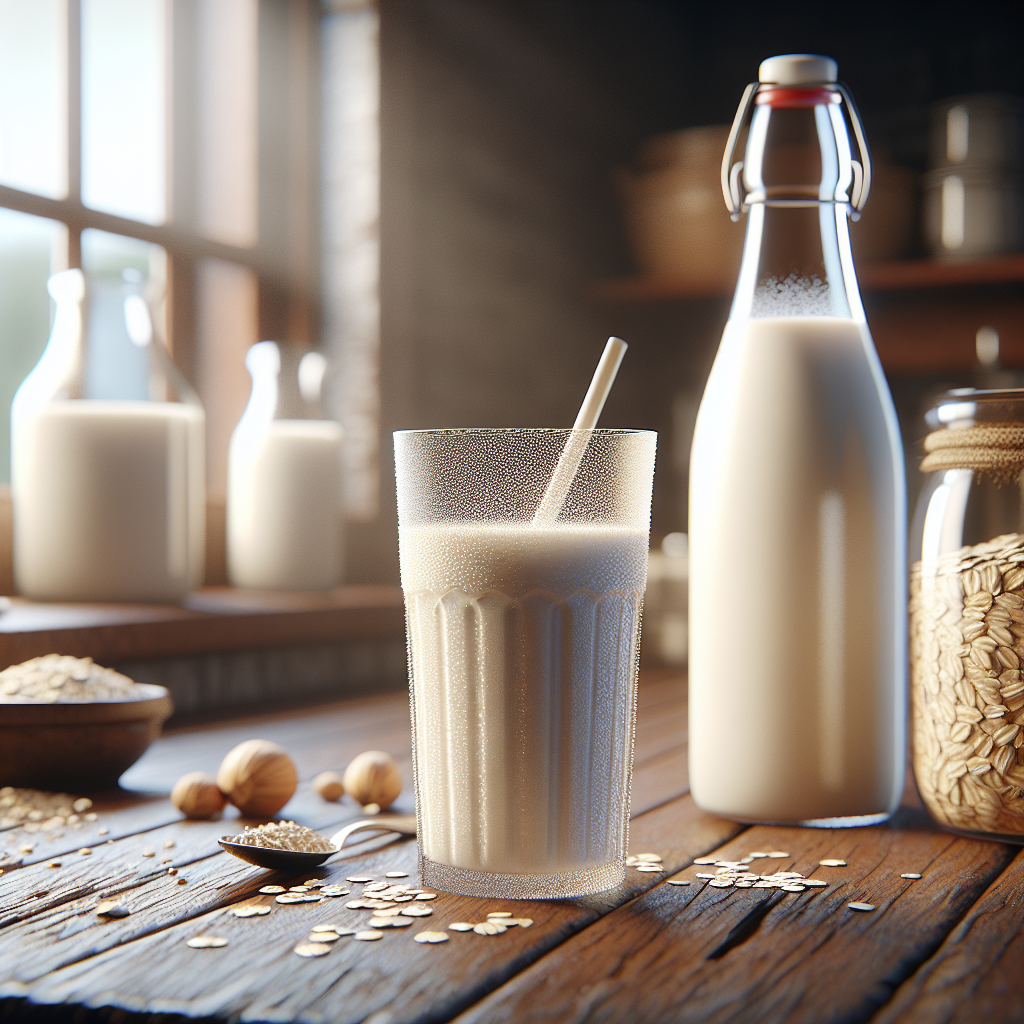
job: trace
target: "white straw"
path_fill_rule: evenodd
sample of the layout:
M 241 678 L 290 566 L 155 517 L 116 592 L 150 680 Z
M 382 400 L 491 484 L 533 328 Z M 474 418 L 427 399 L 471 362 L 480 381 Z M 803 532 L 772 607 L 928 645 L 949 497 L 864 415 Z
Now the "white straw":
M 559 459 L 533 520 L 534 525 L 554 523 L 560 513 L 576 475 L 590 439 L 590 433 L 596 426 L 628 345 L 621 339 L 610 336 L 562 454 Z

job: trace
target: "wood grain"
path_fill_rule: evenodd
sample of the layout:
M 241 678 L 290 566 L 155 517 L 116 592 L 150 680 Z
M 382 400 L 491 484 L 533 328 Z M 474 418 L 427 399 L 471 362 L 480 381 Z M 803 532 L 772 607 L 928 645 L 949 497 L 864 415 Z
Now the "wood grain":
M 148 926 L 152 933 L 81 960 L 84 948 L 94 949 L 100 937 L 117 935 L 109 924 L 73 932 L 70 915 L 48 923 L 46 936 L 63 927 L 74 963 L 29 981 L 11 977 L 0 988 L 0 996 L 44 1003 L 106 1004 L 146 1012 L 173 1012 L 191 1016 L 242 1016 L 249 1019 L 360 1021 L 379 1013 L 392 1021 L 448 1018 L 581 929 L 656 885 L 656 877 L 631 871 L 626 883 L 614 891 L 582 900 L 505 902 L 444 895 L 432 902 L 433 916 L 371 945 L 342 939 L 326 958 L 304 961 L 290 951 L 316 923 L 334 922 L 349 926 L 367 921 L 367 912 L 345 910 L 344 900 L 284 907 L 276 904 L 268 917 L 236 920 L 217 909 L 248 894 L 261 881 L 226 864 L 223 856 L 200 861 L 190 871 L 203 875 L 205 914 L 193 901 L 180 912 L 189 919 L 169 925 L 167 896 L 153 888 L 131 894 L 140 911 L 113 925 L 135 931 Z M 668 870 L 675 870 L 742 828 L 702 813 L 686 798 L 641 816 L 633 822 L 635 843 L 662 851 Z M 535 926 L 491 938 L 453 932 L 449 943 L 437 947 L 417 945 L 411 936 L 420 930 L 441 928 L 455 920 L 478 921 L 499 907 L 534 918 Z M 416 845 L 406 841 L 342 866 L 329 866 L 316 874 L 336 880 L 356 871 L 379 875 L 386 870 L 404 870 L 416 877 Z M 190 935 L 223 934 L 230 942 L 223 950 L 190 950 L 184 943 Z M 18 961 L 23 978 L 36 973 L 31 958 Z M 45 949 L 45 936 L 31 952 Z M 69 915 L 73 908 L 66 905 L 58 914 Z M 273 898 L 257 896 L 253 900 L 270 903 Z
M 929 956 L 1013 856 L 1006 846 L 960 839 L 936 832 L 885 828 L 820 831 L 756 826 L 718 851 L 724 859 L 735 859 L 753 850 L 790 852 L 792 858 L 757 862 L 771 871 L 791 869 L 830 881 L 829 888 L 785 895 L 747 939 L 717 960 L 708 957 L 763 900 L 775 898 L 773 891 L 701 888 L 693 868 L 681 873 L 695 883 L 686 889 L 663 885 L 590 927 L 459 1018 L 459 1022 L 550 1021 L 714 1022 L 767 1021 L 805 1022 L 866 1020 L 889 998 L 891 991 Z M 860 915 L 845 906 L 854 899 L 874 903 L 876 911 Z M 847 860 L 849 867 L 826 869 L 815 865 L 828 856 Z M 900 879 L 905 870 L 923 872 L 920 882 Z
M 971 909 L 922 968 L 897 990 L 892 1000 L 874 1020 L 874 1024 L 1009 1024 L 1024 1022 L 1024 852 L 1021 852 Z
M 581 900 L 511 903 L 506 908 L 537 923 L 493 938 L 454 932 L 443 946 L 420 946 L 412 935 L 460 920 L 477 921 L 506 903 L 440 894 L 432 915 L 371 945 L 344 938 L 323 959 L 303 960 L 291 951 L 315 923 L 365 924 L 370 913 L 345 909 L 345 899 L 285 907 L 256 892 L 261 885 L 402 869 L 417 879 L 415 842 L 378 840 L 319 870 L 290 877 L 253 868 L 221 852 L 215 838 L 238 829 L 241 821 L 184 822 L 163 795 L 183 770 L 214 770 L 226 750 L 241 740 L 263 735 L 292 750 L 304 781 L 284 813 L 325 832 L 362 813 L 351 801 L 328 805 L 310 790 L 309 778 L 324 767 L 342 768 L 354 753 L 371 746 L 389 750 L 401 763 L 407 784 L 397 809 L 411 810 L 408 702 L 404 694 L 383 695 L 275 716 L 256 715 L 215 726 L 170 732 L 124 778 L 140 791 L 94 794 L 100 820 L 77 832 L 0 835 L 1 849 L 29 838 L 36 846 L 26 866 L 0 875 L 0 1020 L 72 1015 L 79 1021 L 179 1013 L 188 1018 L 302 1021 L 519 1021 L 829 1021 L 917 1024 L 1021 1021 L 1024 1004 L 1024 854 L 1005 846 L 956 838 L 935 830 L 912 799 L 886 827 L 829 831 L 740 826 L 701 813 L 686 792 L 685 679 L 673 672 L 644 672 L 639 689 L 630 850 L 662 854 L 667 875 L 629 871 L 623 887 Z M 764 872 L 788 868 L 829 879 L 830 888 L 797 894 L 703 888 L 691 859 L 712 849 L 731 859 L 755 848 L 787 850 L 791 859 L 759 861 Z M 105 921 L 95 914 L 98 901 L 114 896 L 132 911 L 126 918 Z M 184 940 L 202 932 L 230 938 L 224 949 L 191 950 Z M 266 903 L 271 914 L 238 920 L 226 912 L 241 902 Z M 857 915 L 845 906 L 858 897 L 876 904 L 875 912 Z M 816 867 L 827 855 L 846 859 L 848 868 Z M 693 884 L 676 888 L 661 881 L 674 871 Z M 899 878 L 907 870 L 923 872 L 919 882 Z

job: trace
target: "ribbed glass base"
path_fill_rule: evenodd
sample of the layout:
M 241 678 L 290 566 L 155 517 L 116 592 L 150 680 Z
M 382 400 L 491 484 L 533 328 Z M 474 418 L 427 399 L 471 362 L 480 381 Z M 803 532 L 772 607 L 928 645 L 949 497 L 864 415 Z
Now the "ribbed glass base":
M 420 868 L 423 885 L 451 893 L 477 897 L 511 899 L 560 899 L 584 896 L 608 890 L 622 883 L 625 876 L 624 864 L 620 862 L 548 874 L 506 874 L 483 872 L 455 867 L 435 862 L 420 854 Z

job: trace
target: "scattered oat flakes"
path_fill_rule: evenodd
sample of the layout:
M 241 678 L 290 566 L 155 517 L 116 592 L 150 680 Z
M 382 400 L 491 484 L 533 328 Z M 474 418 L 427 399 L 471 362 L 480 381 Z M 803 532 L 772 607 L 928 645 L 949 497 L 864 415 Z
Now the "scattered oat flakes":
M 473 930 L 476 934 L 492 936 L 505 933 L 507 929 L 504 924 L 498 921 L 485 921 L 475 925 Z
M 433 900 L 437 898 L 437 894 L 430 892 L 421 892 L 414 897 L 415 900 L 422 901 L 426 901 Z
M 497 918 L 510 918 L 513 916 L 511 912 L 503 911 L 497 911 L 495 912 L 491 912 L 487 914 L 488 919 Z
M 378 930 L 362 930 L 354 933 L 352 937 L 358 941 L 375 941 L 381 939 L 385 932 Z
M 804 892 L 806 889 L 805 885 L 793 883 L 782 884 L 780 888 L 784 891 L 789 892 Z
M 358 875 L 356 876 L 350 876 L 346 878 L 346 881 L 353 883 L 365 883 L 374 881 L 372 876 L 364 876 Z
M 856 911 L 872 911 L 875 909 L 875 905 L 864 902 L 852 902 L 847 904 L 849 908 Z
M 697 865 L 710 865 L 715 863 L 715 857 L 700 857 L 694 859 L 693 863 Z
M 410 917 L 422 917 L 431 916 L 433 912 L 432 908 L 418 905 L 412 905 L 404 908 L 400 911 L 401 916 Z
M 436 944 L 449 941 L 449 937 L 445 932 L 431 931 L 425 931 L 417 934 L 414 938 L 416 942 L 427 944 Z
M 227 938 L 213 936 L 199 935 L 189 939 L 186 944 L 190 947 L 195 949 L 216 948 L 220 948 L 226 946 L 228 942 Z
M 78 849 L 78 853 L 83 856 L 88 856 L 92 854 L 92 850 L 89 848 L 83 848 Z
M 370 923 L 370 928 L 402 928 L 411 926 L 414 923 L 412 919 L 400 916 L 392 916 L 381 918 L 375 916 Z
M 285 887 L 277 885 L 267 885 L 260 888 L 259 892 L 263 894 L 274 894 L 287 892 L 286 891 Z
M 408 873 L 400 871 L 390 871 L 385 873 L 385 877 L 390 878 L 401 878 L 408 877 Z
M 787 858 L 791 856 L 788 852 L 778 851 L 771 851 L 766 854 L 766 858 L 778 859 Z
M 448 928 L 453 931 L 460 932 L 464 932 L 473 931 L 474 925 L 468 922 L 456 922 L 449 925 Z
M 311 933 L 308 941 L 316 943 L 332 943 L 338 941 L 341 937 L 339 933 L 334 931 L 322 931 Z
M 906 879 L 921 879 L 922 875 L 919 873 L 904 873 L 899 877 Z
M 819 866 L 831 867 L 846 866 L 846 860 L 830 858 L 828 859 L 819 860 Z
M 300 885 L 296 886 L 289 887 L 288 891 L 295 893 L 305 893 L 311 890 L 308 885 Z
M 258 916 L 263 916 L 269 914 L 271 910 L 270 906 L 249 905 L 233 908 L 229 913 L 238 918 L 246 918 Z
M 294 951 L 297 955 L 308 958 L 323 956 L 330 952 L 331 948 L 328 944 L 320 942 L 310 942 L 301 944 L 295 947 Z
M 642 863 L 637 865 L 637 870 L 641 872 L 654 873 L 663 872 L 664 869 L 661 865 L 652 863 Z
M 516 918 L 516 923 L 519 927 L 524 928 L 528 928 L 532 926 L 534 922 L 533 919 L 527 918 Z
M 96 906 L 96 915 L 113 919 L 123 918 L 130 915 L 130 910 L 125 906 L 116 900 L 103 900 Z
M 668 879 L 668 884 L 675 886 L 688 886 L 691 884 L 688 880 L 676 879 Z

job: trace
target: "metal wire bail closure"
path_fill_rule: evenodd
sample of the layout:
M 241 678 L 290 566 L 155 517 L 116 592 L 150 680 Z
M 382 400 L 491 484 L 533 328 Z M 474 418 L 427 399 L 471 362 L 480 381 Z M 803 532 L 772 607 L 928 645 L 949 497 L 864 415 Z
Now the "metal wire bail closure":
M 738 221 L 741 213 L 747 209 L 746 196 L 742 181 L 743 161 L 732 162 L 740 132 L 746 123 L 757 93 L 763 87 L 772 87 L 772 83 L 752 82 L 746 86 L 733 121 L 723 157 L 721 172 L 721 183 L 726 206 L 733 221 Z M 849 205 L 852 219 L 857 220 L 867 200 L 870 190 L 872 175 L 870 154 L 859 113 L 850 93 L 842 83 L 829 82 L 825 83 L 808 83 L 801 88 L 826 88 L 837 91 L 845 102 L 849 119 L 852 126 L 860 158 L 851 160 L 853 175 Z

